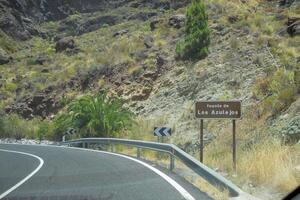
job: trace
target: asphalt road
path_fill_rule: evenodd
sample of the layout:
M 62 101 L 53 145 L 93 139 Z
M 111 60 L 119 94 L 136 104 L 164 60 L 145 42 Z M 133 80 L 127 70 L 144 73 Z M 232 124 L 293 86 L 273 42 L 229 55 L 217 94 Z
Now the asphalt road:
M 178 178 L 168 176 L 164 173 L 156 169 L 151 169 L 148 164 L 139 162 L 132 159 L 102 152 L 96 152 L 77 149 L 55 147 L 43 146 L 39 146 L 0 144 L 0 200 L 2 195 L 3 199 L 21 200 L 92 200 L 176 200 L 209 199 L 207 195 L 194 188 L 189 184 L 181 180 L 175 180 Z M 20 152 L 26 153 L 28 154 L 20 154 Z M 9 193 L 4 197 L 3 195 Z

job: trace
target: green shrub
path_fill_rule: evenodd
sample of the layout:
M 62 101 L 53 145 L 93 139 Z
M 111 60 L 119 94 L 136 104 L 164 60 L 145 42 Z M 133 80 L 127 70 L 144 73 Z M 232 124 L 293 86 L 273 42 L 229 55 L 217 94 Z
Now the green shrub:
M 281 134 L 283 141 L 284 144 L 293 144 L 297 143 L 300 139 L 300 116 L 297 116 L 293 118 L 282 128 L 281 133 Z
M 294 73 L 290 71 L 288 71 L 284 69 L 278 69 L 271 78 L 270 80 L 266 82 L 267 86 L 261 87 L 265 90 L 261 92 L 269 93 L 269 95 L 264 101 L 264 106 L 263 106 L 265 111 L 272 111 L 272 114 L 277 114 L 291 105 L 292 102 L 294 102 L 296 96 L 297 90 L 296 85 L 294 79 Z
M 2 120 L 1 120 L 3 125 L 1 135 L 0 137 L 3 138 L 11 138 L 20 139 L 25 138 L 26 134 L 31 130 L 29 130 L 29 126 L 27 125 L 25 120 L 21 119 L 18 115 L 10 115 L 2 118 Z
M 13 92 L 17 89 L 17 85 L 13 83 L 8 83 L 5 85 L 5 89 L 9 92 Z
M 110 98 L 105 94 L 100 95 L 92 96 L 85 96 L 81 98 L 70 103 L 67 107 L 67 112 L 57 117 L 54 122 L 55 130 L 55 134 L 58 136 L 62 136 L 65 131 L 70 128 L 75 128 L 80 130 L 82 136 L 87 137 L 93 136 L 106 137 L 113 137 L 117 136 L 119 132 L 123 130 L 127 127 L 132 125 L 133 121 L 133 117 L 132 113 L 122 107 L 123 103 L 120 99 L 116 98 Z
M 5 115 L 4 112 L 0 110 L 0 138 L 13 138 L 18 140 L 24 138 L 29 139 L 33 139 L 44 140 L 42 139 L 54 140 L 55 138 L 53 132 L 53 128 L 52 123 L 46 120 L 42 120 L 38 118 L 35 118 L 31 120 L 26 120 L 15 114 Z
M 68 114 L 64 113 L 63 113 L 59 115 L 54 119 L 54 124 L 53 139 L 57 141 L 61 140 L 61 139 L 64 134 L 69 128 L 73 126 L 71 119 L 71 118 Z
M 202 0 L 193 0 L 191 5 L 188 7 L 186 15 L 187 19 L 186 20 L 185 35 L 184 40 L 179 42 L 176 47 L 176 52 L 179 57 L 183 59 L 201 59 L 207 56 L 209 52 L 208 49 L 210 42 L 210 30 L 208 27 L 208 17 L 205 10 L 205 6 Z
M 39 142 L 40 141 L 45 139 L 49 139 L 52 140 L 53 138 L 52 131 L 53 133 L 52 127 L 50 122 L 46 120 L 42 121 L 41 120 L 38 126 L 37 135 Z

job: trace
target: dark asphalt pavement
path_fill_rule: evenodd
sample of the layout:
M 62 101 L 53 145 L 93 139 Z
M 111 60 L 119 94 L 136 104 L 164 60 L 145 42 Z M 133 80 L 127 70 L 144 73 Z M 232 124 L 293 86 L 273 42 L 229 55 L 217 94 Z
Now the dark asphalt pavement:
M 38 156 L 44 160 L 44 164 L 41 169 L 26 182 L 2 199 L 21 200 L 69 200 L 161 200 L 184 200 L 183 195 L 169 183 L 156 173 L 139 163 L 133 161 L 129 159 L 113 155 L 102 153 L 76 149 L 42 146 L 14 145 L 0 144 L 0 195 L 12 187 L 38 167 L 40 161 L 34 157 L 8 152 L 2 152 L 1 149 L 17 151 L 29 153 Z M 196 199 L 208 199 L 206 194 L 199 192 L 195 195 L 195 191 L 191 195 Z

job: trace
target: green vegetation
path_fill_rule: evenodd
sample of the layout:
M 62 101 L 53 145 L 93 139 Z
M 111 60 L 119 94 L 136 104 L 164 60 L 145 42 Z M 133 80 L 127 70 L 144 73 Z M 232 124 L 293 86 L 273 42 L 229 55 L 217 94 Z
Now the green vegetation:
M 212 73 L 217 66 L 231 64 L 226 71 L 228 77 L 239 73 L 235 65 L 245 62 L 249 63 L 249 67 L 244 65 L 249 72 L 255 71 L 260 76 L 252 86 L 252 77 L 247 80 L 240 80 L 241 85 L 226 87 L 221 94 L 215 96 L 221 100 L 227 100 L 241 97 L 253 87 L 253 99 L 248 96 L 250 106 L 245 106 L 242 120 L 238 124 L 238 166 L 237 177 L 232 169 L 232 159 L 230 149 L 232 140 L 231 129 L 222 128 L 221 135 L 217 135 L 210 144 L 205 147 L 205 164 L 218 170 L 241 187 L 246 183 L 250 183 L 258 188 L 263 185 L 282 193 L 287 193 L 300 183 L 299 174 L 294 168 L 299 165 L 299 144 L 294 144 L 298 142 L 299 133 L 298 118 L 287 112 L 291 104 L 299 98 L 300 78 L 299 66 L 300 44 L 300 36 L 290 37 L 286 32 L 286 19 L 299 13 L 300 11 L 275 7 L 275 1 L 241 0 L 194 0 L 188 9 L 169 10 L 159 16 L 160 21 L 154 30 L 150 31 L 150 22 L 128 21 L 113 26 L 105 25 L 99 30 L 73 37 L 80 53 L 70 55 L 55 52 L 55 41 L 34 36 L 31 40 L 16 42 L 0 30 L 0 47 L 13 57 L 13 62 L 0 67 L 0 97 L 4 95 L 0 108 L 6 106 L 28 94 L 39 91 L 50 85 L 57 86 L 68 83 L 70 79 L 82 78 L 77 84 L 106 68 L 112 68 L 120 73 L 118 78 L 130 75 L 131 80 L 142 77 L 144 71 L 155 71 L 157 67 L 157 54 L 166 59 L 168 64 L 160 70 L 161 75 L 153 85 L 155 94 L 160 94 L 160 86 L 173 87 L 161 81 L 182 67 L 182 62 L 173 61 L 175 44 L 183 30 L 185 34 L 183 39 L 177 43 L 176 50 L 177 55 L 180 59 L 197 61 L 197 63 L 187 62 L 187 66 L 195 66 L 199 73 L 195 74 L 200 81 L 204 81 L 204 75 L 217 76 Z M 137 120 L 137 124 L 133 123 L 133 116 L 128 110 L 123 108 L 121 100 L 103 95 L 79 97 L 91 91 L 95 93 L 99 89 L 110 88 L 112 93 L 117 91 L 110 79 L 115 78 L 100 74 L 92 80 L 95 87 L 84 91 L 77 88 L 57 89 L 52 93 L 58 96 L 63 93 L 60 103 L 67 107 L 51 121 L 38 119 L 25 120 L 16 115 L 6 115 L 0 113 L 0 137 L 60 140 L 64 132 L 71 127 L 79 130 L 79 135 L 74 137 L 118 137 L 122 132 L 122 138 L 156 141 L 152 133 L 154 126 L 170 124 L 170 117 L 164 116 L 144 120 L 141 115 Z M 185 30 L 169 27 L 168 20 L 173 14 L 187 14 Z M 52 36 L 62 34 L 59 30 L 62 22 L 43 22 L 41 29 Z M 65 24 L 84 24 L 86 16 L 78 13 L 67 18 Z M 198 132 L 192 125 L 194 117 L 192 108 L 182 120 L 191 131 Z M 220 127 L 227 127 L 227 121 L 220 125 L 220 121 L 215 121 L 208 125 L 208 131 L 214 134 L 219 133 Z M 293 119 L 283 127 L 279 126 L 277 131 L 270 131 L 277 121 L 285 117 Z M 121 12 L 117 9 L 108 14 L 128 13 L 132 14 L 140 12 L 140 8 L 126 8 Z M 190 142 L 193 138 L 188 138 L 184 141 L 175 134 L 167 142 L 178 143 Z M 144 44 L 146 35 L 153 38 L 153 47 L 147 49 Z M 178 82 L 190 77 L 183 71 L 175 77 Z M 39 56 L 45 56 L 46 62 L 42 65 L 35 62 Z M 209 44 L 214 56 L 198 61 L 207 56 Z M 128 29 L 128 33 L 114 37 L 115 32 Z M 72 34 L 76 30 L 68 25 L 65 34 Z M 144 152 L 145 157 L 156 159 L 156 154 Z M 196 179 L 192 179 L 201 189 L 206 187 Z M 16 94 L 16 88 L 22 88 L 21 94 Z M 176 124 L 171 129 L 181 131 Z M 32 85 L 31 89 L 25 89 L 24 85 Z M 226 195 L 221 194 L 221 198 L 215 199 L 226 199 Z M 50 73 L 41 72 L 46 68 Z M 210 20 L 207 16 L 217 16 Z M 204 3 L 209 6 L 205 11 Z M 160 109 L 154 103 L 153 108 Z M 131 148 L 130 153 L 137 154 Z M 105 14 L 100 12 L 95 17 Z M 141 51 L 146 57 L 139 55 Z M 134 102 L 133 106 L 141 106 Z M 284 134 L 283 143 L 280 139 Z M 223 86 L 227 83 L 217 83 Z M 152 104 L 152 100 L 145 103 Z M 212 27 L 212 32 L 208 27 Z
M 26 120 L 14 114 L 8 115 L 4 115 L 4 113 L 0 114 L 0 138 L 5 138 L 24 139 L 22 138 L 31 139 L 35 139 L 42 140 L 46 139 L 50 140 L 54 140 L 53 134 L 52 123 L 46 120 L 36 119 L 30 120 Z
M 283 69 L 278 69 L 273 76 L 269 77 L 264 77 L 257 80 L 257 83 L 254 89 L 254 95 L 258 98 L 263 98 L 263 103 L 262 105 L 264 113 L 271 111 L 271 114 L 278 114 L 285 109 L 294 102 L 296 98 L 297 92 L 296 84 L 294 78 L 294 72 Z
M 191 5 L 188 7 L 186 15 L 187 19 L 186 18 L 185 36 L 184 40 L 178 43 L 176 49 L 178 56 L 184 59 L 192 59 L 192 60 L 205 58 L 209 53 L 208 49 L 210 42 L 210 31 L 208 27 L 208 17 L 205 10 L 205 6 L 202 0 L 193 0 Z
M 80 130 L 81 136 L 86 137 L 92 136 L 105 137 L 115 137 L 119 135 L 121 131 L 129 127 L 133 124 L 133 114 L 123 107 L 123 101 L 117 98 L 109 97 L 105 93 L 101 95 L 91 96 L 85 96 L 78 99 L 70 103 L 67 107 L 67 112 L 62 114 L 54 121 L 55 127 L 55 131 L 56 135 L 61 134 L 71 127 L 76 128 Z

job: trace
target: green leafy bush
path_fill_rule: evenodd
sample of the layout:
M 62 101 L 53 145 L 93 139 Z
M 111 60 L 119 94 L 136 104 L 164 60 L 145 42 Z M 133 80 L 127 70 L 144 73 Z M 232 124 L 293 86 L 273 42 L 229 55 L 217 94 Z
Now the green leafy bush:
M 92 96 L 85 96 L 81 98 L 70 103 L 67 108 L 67 112 L 61 115 L 54 121 L 55 127 L 55 131 L 56 135 L 60 134 L 60 136 L 69 128 L 76 128 L 80 130 L 82 136 L 87 137 L 91 136 L 108 137 L 114 137 L 118 135 L 118 133 L 127 127 L 132 125 L 133 121 L 133 117 L 132 113 L 122 107 L 123 103 L 121 99 L 115 98 L 110 98 L 105 94 L 100 95 Z
M 46 120 L 42 120 L 38 118 L 35 118 L 31 120 L 26 120 L 15 114 L 6 115 L 3 110 L 1 111 L 0 109 L 0 138 L 13 138 L 18 140 L 23 138 L 30 139 L 36 139 L 41 140 L 45 139 L 50 140 L 54 140 L 55 138 L 53 132 L 53 127 L 51 122 Z
M 210 30 L 208 26 L 208 17 L 205 10 L 205 6 L 202 0 L 193 0 L 190 6 L 188 7 L 186 15 L 187 19 L 186 18 L 185 36 L 184 40 L 178 43 L 176 48 L 176 52 L 179 57 L 183 59 L 201 59 L 207 56 L 209 52 L 208 49 L 210 42 Z
M 273 113 L 271 114 L 277 114 L 288 107 L 291 103 L 295 101 L 295 99 L 297 91 L 296 85 L 294 79 L 294 72 L 283 69 L 278 69 L 273 75 L 271 78 L 259 82 L 260 84 L 257 88 L 256 92 L 255 93 L 256 96 L 265 96 L 265 98 L 263 102 L 263 105 L 265 112 L 270 111 Z
M 8 116 L 3 116 L 1 121 L 2 125 L 2 128 L 0 137 L 3 138 L 11 138 L 20 139 L 25 138 L 26 134 L 30 132 L 30 128 L 26 123 L 26 121 L 22 119 L 17 115 L 10 115 Z
M 283 141 L 284 144 L 293 144 L 297 143 L 300 139 L 300 116 L 297 116 L 293 118 L 287 123 L 287 125 L 282 128 L 281 133 L 281 134 Z
M 53 133 L 52 135 L 53 131 L 52 125 L 49 121 L 43 120 L 45 121 L 40 121 L 39 126 L 38 124 L 37 137 L 39 141 L 46 139 L 48 139 L 52 140 L 53 138 Z
M 14 92 L 17 88 L 17 85 L 13 83 L 7 83 L 5 86 L 6 91 L 10 92 Z

